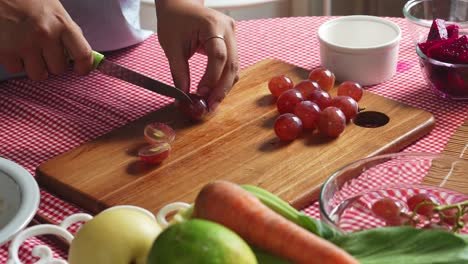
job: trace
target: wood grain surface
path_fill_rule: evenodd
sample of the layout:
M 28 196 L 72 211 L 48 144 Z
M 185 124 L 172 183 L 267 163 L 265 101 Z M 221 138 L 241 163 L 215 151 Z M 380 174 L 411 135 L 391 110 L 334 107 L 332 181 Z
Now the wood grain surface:
M 391 119 L 386 125 L 375 128 L 366 128 L 349 123 L 341 137 L 330 139 L 309 131 L 300 138 L 290 143 L 280 142 L 274 134 L 273 123 L 278 114 L 274 100 L 266 86 L 270 78 L 279 74 L 286 74 L 296 82 L 307 77 L 307 71 L 277 60 L 267 60 L 258 63 L 241 72 L 241 78 L 219 108 L 217 113 L 201 123 L 192 123 L 171 105 L 152 113 L 44 163 L 37 170 L 37 178 L 40 185 L 66 200 L 72 202 L 94 214 L 113 205 L 128 204 L 140 206 L 155 212 L 168 203 L 177 201 L 192 202 L 203 185 L 218 178 L 242 184 L 253 184 L 271 191 L 298 208 L 304 207 L 316 198 L 321 185 L 328 176 L 344 165 L 354 160 L 374 155 L 398 151 L 430 131 L 434 124 L 434 117 L 429 113 L 366 91 L 359 105 L 367 111 L 377 111 L 385 114 Z M 176 136 L 171 155 L 161 165 L 153 166 L 142 163 L 137 156 L 137 150 L 144 145 L 143 127 L 150 122 L 166 122 L 176 130 Z
M 466 194 L 468 194 L 468 162 L 466 163 L 455 162 L 452 166 L 445 166 L 441 162 L 433 161 L 429 173 L 423 178 L 423 183 L 429 185 L 447 188 Z M 459 158 L 468 160 L 468 119 L 464 124 L 457 129 L 448 142 L 441 154 L 451 157 Z

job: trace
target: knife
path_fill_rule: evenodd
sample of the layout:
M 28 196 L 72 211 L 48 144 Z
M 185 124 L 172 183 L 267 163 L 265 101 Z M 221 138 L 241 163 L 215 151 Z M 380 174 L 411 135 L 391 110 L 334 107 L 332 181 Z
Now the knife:
M 103 54 L 93 51 L 93 67 L 102 73 L 119 79 L 157 93 L 163 95 L 182 101 L 193 103 L 189 95 L 181 90 L 159 81 L 137 72 L 127 68 L 123 66 L 112 62 L 106 59 Z

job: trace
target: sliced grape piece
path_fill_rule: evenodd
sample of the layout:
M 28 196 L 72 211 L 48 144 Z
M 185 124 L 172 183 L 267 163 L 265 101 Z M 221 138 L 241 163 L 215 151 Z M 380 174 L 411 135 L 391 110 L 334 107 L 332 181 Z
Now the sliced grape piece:
M 144 147 L 139 150 L 138 154 L 140 158 L 143 162 L 154 164 L 159 164 L 169 156 L 171 149 L 171 147 L 169 143 L 165 142 L 162 142 L 151 145 L 148 145 Z
M 164 142 L 171 143 L 174 141 L 175 137 L 175 133 L 173 129 L 168 125 L 164 123 L 157 122 L 146 125 L 144 129 L 144 137 L 147 142 L 151 144 L 154 144 Z

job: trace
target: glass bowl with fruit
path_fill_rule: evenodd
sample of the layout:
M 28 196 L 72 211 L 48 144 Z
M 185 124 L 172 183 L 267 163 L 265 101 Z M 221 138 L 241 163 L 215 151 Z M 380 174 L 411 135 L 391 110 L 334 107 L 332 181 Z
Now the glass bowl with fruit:
M 404 6 L 403 11 L 410 33 L 415 44 L 426 41 L 432 26 L 434 20 L 439 19 L 444 20 L 448 25 L 450 30 L 458 29 L 460 35 L 468 35 L 468 1 L 464 0 L 446 0 L 442 1 L 432 0 L 410 0 Z
M 403 10 L 409 28 L 414 42 L 416 43 L 416 52 L 419 57 L 419 63 L 424 76 L 429 86 L 434 92 L 442 97 L 457 100 L 468 100 L 468 1 L 464 0 L 431 1 L 429 0 L 412 0 L 407 2 Z
M 457 232 L 468 233 L 468 168 L 468 160 L 437 154 L 415 153 L 399 153 L 393 154 L 380 155 L 356 161 L 340 169 L 328 178 L 322 187 L 319 199 L 321 218 L 324 222 L 342 232 L 351 232 L 388 226 L 411 226 L 422 229 L 433 228 L 438 228 Z

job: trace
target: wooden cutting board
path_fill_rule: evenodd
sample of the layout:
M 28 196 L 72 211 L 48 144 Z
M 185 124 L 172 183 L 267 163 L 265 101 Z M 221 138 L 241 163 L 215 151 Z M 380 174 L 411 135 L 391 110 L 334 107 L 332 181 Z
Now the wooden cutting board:
M 159 110 L 46 162 L 37 169 L 37 179 L 40 185 L 53 193 L 94 213 L 114 205 L 129 204 L 140 206 L 155 212 L 168 203 L 177 201 L 192 202 L 203 185 L 218 178 L 242 184 L 253 184 L 271 191 L 298 208 L 305 206 L 317 197 L 320 186 L 331 173 L 351 161 L 373 155 L 398 151 L 430 131 L 434 124 L 434 118 L 430 113 L 371 93 L 366 91 L 359 105 L 367 111 L 380 111 L 390 118 L 386 125 L 375 128 L 360 127 L 352 123 L 348 124 L 344 133 L 338 139 L 329 139 L 312 132 L 304 133 L 303 137 L 289 143 L 280 142 L 274 134 L 273 123 L 278 114 L 274 101 L 267 87 L 268 80 L 277 74 L 286 74 L 296 82 L 307 77 L 307 71 L 277 60 L 265 60 L 244 70 L 239 81 L 219 108 L 218 112 L 205 122 L 194 124 L 188 120 L 171 105 Z M 171 155 L 160 166 L 152 166 L 142 163 L 137 156 L 137 150 L 144 145 L 143 129 L 146 124 L 157 121 L 169 123 L 177 132 Z

